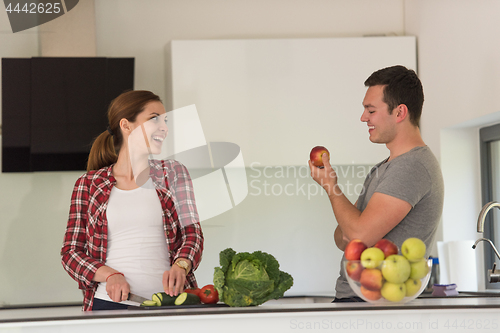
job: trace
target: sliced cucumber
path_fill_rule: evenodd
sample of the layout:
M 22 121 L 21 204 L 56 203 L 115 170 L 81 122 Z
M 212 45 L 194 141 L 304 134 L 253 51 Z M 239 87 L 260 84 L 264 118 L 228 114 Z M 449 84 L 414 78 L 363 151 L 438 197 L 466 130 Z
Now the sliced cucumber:
M 201 300 L 200 299 L 197 295 L 191 294 L 185 292 L 180 294 L 179 295 L 175 301 L 175 305 L 194 305 L 201 304 Z
M 176 297 L 171 296 L 167 294 L 164 292 L 160 292 L 152 295 L 152 300 L 155 301 L 156 305 L 159 306 L 164 306 L 175 305 L 174 303 L 176 299 Z
M 152 300 L 146 300 L 140 304 L 142 305 L 140 306 L 157 306 L 157 305 L 156 301 Z

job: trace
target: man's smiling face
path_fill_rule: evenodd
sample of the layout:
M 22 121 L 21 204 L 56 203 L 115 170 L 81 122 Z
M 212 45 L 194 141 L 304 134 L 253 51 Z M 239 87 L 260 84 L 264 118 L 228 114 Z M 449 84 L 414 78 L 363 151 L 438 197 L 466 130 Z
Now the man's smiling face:
M 363 101 L 364 110 L 360 120 L 367 123 L 370 136 L 370 141 L 377 143 L 386 144 L 391 142 L 394 138 L 396 134 L 396 113 L 389 114 L 388 105 L 383 101 L 384 93 L 384 85 L 376 85 L 368 88 Z

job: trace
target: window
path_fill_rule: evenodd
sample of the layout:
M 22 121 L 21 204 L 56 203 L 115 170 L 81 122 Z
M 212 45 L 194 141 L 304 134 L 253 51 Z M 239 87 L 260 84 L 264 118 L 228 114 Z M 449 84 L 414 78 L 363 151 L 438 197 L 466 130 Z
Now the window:
M 482 205 L 492 201 L 500 202 L 500 124 L 491 126 L 480 129 L 481 180 L 482 196 Z M 492 209 L 486 217 L 484 228 L 484 237 L 492 240 L 496 247 L 500 249 L 500 209 Z M 486 269 L 491 269 L 493 262 L 497 262 L 497 268 L 500 269 L 500 261 L 496 256 L 492 248 L 485 243 L 484 249 L 485 265 Z M 489 283 L 486 275 L 486 289 L 500 289 L 500 283 Z

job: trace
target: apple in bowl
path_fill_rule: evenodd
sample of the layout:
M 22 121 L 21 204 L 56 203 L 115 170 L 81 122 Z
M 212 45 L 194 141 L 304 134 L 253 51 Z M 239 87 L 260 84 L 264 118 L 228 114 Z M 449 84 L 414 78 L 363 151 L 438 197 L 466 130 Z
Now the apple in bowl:
M 348 276 L 355 281 L 360 281 L 361 275 L 362 271 L 363 273 L 364 268 L 359 260 L 355 260 L 357 261 L 348 261 L 345 266 L 345 269 Z
M 361 240 L 357 239 L 352 239 L 346 246 L 344 250 L 344 255 L 347 260 L 360 260 L 361 256 L 362 253 L 367 249 L 367 245 L 364 244 Z
M 418 297 L 424 290 L 429 280 L 431 273 L 432 259 L 422 259 L 421 262 L 425 263 L 425 271 L 427 272 L 422 278 L 414 279 L 410 277 L 410 272 L 409 265 L 402 264 L 400 268 L 391 261 L 391 270 L 387 269 L 387 264 L 385 260 L 381 262 L 379 266 L 374 268 L 364 268 L 360 260 L 343 261 L 343 265 L 347 280 L 351 288 L 359 297 L 368 302 L 373 303 L 406 303 Z M 362 272 L 356 271 L 359 280 L 354 280 L 348 272 L 348 267 L 362 267 Z M 393 282 L 388 281 L 384 276 L 384 266 L 387 274 Z M 404 276 L 408 277 L 403 281 L 402 280 Z M 403 256 L 402 261 L 406 259 Z
M 398 254 L 398 248 L 396 244 L 387 239 L 381 239 L 373 246 L 380 249 L 381 249 L 386 257 L 388 257 L 391 255 Z
M 345 250 L 349 249 L 349 253 L 345 253 L 345 259 L 343 263 L 343 268 L 350 287 L 360 298 L 371 303 L 403 303 L 413 300 L 421 294 L 427 285 L 431 274 L 432 260 L 424 258 L 426 249 L 423 242 L 414 238 L 410 238 L 403 243 L 401 254 L 398 254 L 397 246 L 389 240 L 381 240 L 372 247 L 367 247 L 361 240 L 353 240 L 348 243 Z M 361 253 L 358 252 L 364 248 Z

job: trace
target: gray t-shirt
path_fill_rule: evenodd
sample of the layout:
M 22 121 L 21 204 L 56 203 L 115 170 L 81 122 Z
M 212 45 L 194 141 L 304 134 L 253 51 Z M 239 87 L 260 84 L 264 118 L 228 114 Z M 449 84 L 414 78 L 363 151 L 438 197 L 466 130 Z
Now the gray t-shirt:
M 416 147 L 388 162 L 384 161 L 373 167 L 364 182 L 363 190 L 358 199 L 357 207 L 361 212 L 365 209 L 372 195 L 377 191 L 403 200 L 411 204 L 412 208 L 405 218 L 387 234 L 383 237 L 395 243 L 400 250 L 403 242 L 410 237 L 416 237 L 425 242 L 428 252 L 433 241 L 442 212 L 444 196 L 444 184 L 439 163 L 429 148 L 425 147 Z M 341 261 L 340 270 L 340 276 L 337 281 L 336 288 L 336 297 L 340 298 L 356 296 L 349 286 L 344 273 Z M 343 256 L 342 261 L 346 260 Z

